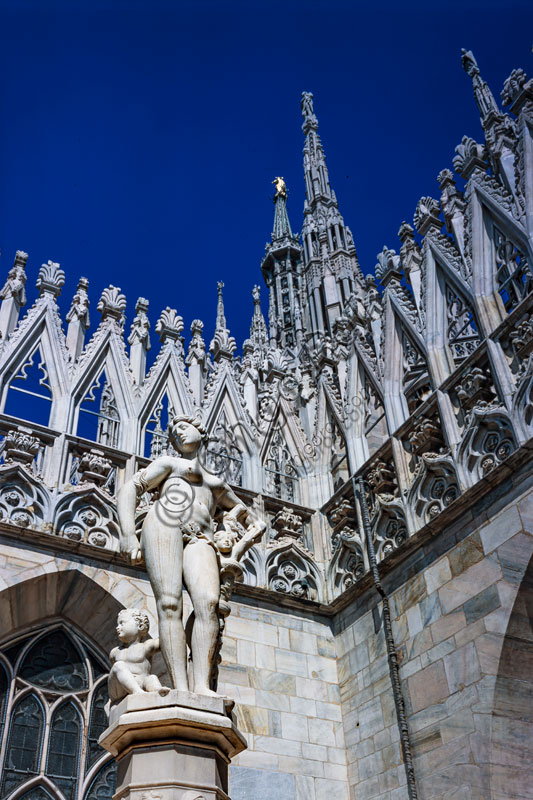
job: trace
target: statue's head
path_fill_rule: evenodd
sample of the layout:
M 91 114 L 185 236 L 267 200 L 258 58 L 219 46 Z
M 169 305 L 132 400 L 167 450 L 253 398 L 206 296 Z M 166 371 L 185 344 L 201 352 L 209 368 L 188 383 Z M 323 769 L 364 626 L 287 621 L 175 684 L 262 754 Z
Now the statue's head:
M 149 620 L 147 614 L 139 609 L 131 608 L 126 608 L 119 612 L 117 619 L 117 635 L 120 641 L 124 644 L 130 644 L 135 641 L 143 640 L 148 636 L 149 630 Z
M 208 438 L 208 434 L 201 422 L 196 418 L 185 415 L 177 415 L 173 419 L 169 428 L 169 435 L 174 448 L 180 453 L 190 455 L 194 455 Z
M 234 545 L 239 538 L 238 534 L 226 529 L 220 529 L 214 533 L 214 540 L 220 552 L 225 555 L 231 553 Z

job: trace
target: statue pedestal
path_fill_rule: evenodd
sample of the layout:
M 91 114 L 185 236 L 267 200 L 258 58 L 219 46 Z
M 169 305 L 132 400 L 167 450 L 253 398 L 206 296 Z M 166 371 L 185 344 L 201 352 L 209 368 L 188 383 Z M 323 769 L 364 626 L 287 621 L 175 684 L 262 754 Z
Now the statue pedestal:
M 111 710 L 109 724 L 98 742 L 115 757 L 118 765 L 117 786 L 115 800 L 228 800 L 228 766 L 232 757 L 246 749 L 246 742 L 228 715 L 224 698 L 210 697 L 172 690 L 163 695 L 155 692 L 127 696 Z

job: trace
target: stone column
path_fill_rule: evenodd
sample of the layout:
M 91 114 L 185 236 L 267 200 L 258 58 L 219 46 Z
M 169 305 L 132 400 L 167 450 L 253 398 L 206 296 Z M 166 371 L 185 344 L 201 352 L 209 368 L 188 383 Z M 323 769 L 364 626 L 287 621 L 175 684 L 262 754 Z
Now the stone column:
M 229 716 L 227 701 L 222 697 L 211 697 L 174 690 L 129 695 L 110 710 L 109 726 L 100 738 L 99 743 L 115 757 L 118 767 L 115 800 L 139 800 L 156 797 L 160 800 L 228 800 L 228 768 L 231 758 L 246 749 L 246 742 Z

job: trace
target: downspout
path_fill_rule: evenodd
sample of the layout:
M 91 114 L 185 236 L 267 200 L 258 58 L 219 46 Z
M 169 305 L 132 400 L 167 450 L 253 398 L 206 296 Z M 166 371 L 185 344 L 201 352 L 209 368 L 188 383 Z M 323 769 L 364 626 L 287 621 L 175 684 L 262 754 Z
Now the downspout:
M 412 800 L 417 800 L 417 793 L 410 740 L 404 701 L 399 674 L 399 665 L 393 635 L 390 611 L 389 601 L 381 582 L 376 559 L 374 544 L 371 533 L 370 522 L 363 481 L 361 477 L 355 479 L 352 475 L 352 481 L 354 497 L 358 497 L 361 511 L 364 535 L 366 540 L 367 550 L 373 582 L 382 602 L 384 631 L 387 650 L 389 669 L 397 717 L 401 745 L 407 781 L 408 797 Z

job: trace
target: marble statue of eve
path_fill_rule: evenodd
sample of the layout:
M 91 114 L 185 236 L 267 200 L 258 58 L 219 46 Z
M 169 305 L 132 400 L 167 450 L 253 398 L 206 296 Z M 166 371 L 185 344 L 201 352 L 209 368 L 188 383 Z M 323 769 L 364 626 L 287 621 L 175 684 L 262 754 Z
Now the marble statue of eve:
M 156 459 L 123 486 L 117 497 L 121 551 L 129 554 L 133 564 L 140 562 L 143 556 L 157 606 L 160 647 L 173 688 L 207 695 L 216 693 L 209 686 L 216 656 L 219 633 L 219 604 L 221 588 L 221 555 L 215 541 L 215 513 L 223 511 L 226 525 L 233 520 L 245 532 L 239 557 L 261 537 L 266 527 L 237 497 L 224 480 L 206 469 L 198 458 L 199 450 L 208 437 L 202 424 L 193 417 L 176 416 L 169 426 L 169 438 L 178 456 L 165 455 Z M 188 686 L 186 637 L 182 616 L 182 599 L 183 585 L 190 595 L 194 612 L 191 640 L 192 666 L 192 686 Z M 150 508 L 144 521 L 140 542 L 135 530 L 135 512 L 138 501 L 144 492 L 159 489 L 159 496 Z

